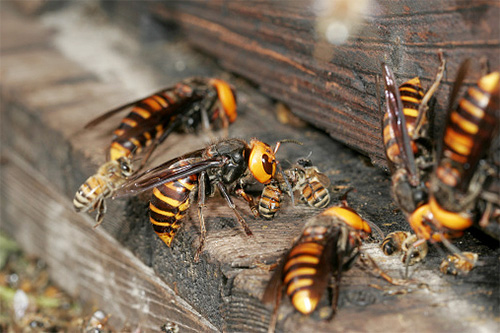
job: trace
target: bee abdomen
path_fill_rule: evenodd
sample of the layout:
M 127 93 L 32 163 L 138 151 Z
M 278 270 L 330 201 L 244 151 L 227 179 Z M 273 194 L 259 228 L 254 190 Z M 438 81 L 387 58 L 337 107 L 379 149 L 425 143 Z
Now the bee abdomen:
M 181 221 L 185 216 L 190 205 L 190 194 L 195 189 L 197 178 L 195 174 L 191 176 L 168 183 L 162 185 L 154 189 L 149 208 L 150 221 L 156 234 L 164 241 L 167 246 L 170 246 L 173 239 L 177 231 L 181 225 Z
M 73 202 L 75 208 L 77 212 L 86 211 L 96 204 L 99 198 L 105 198 L 109 196 L 111 192 L 104 179 L 95 175 L 88 178 L 80 187 L 76 193 Z
M 272 219 L 276 214 L 280 207 L 281 198 L 282 192 L 277 185 L 270 184 L 270 185 L 265 186 L 259 201 L 259 212 L 261 216 L 268 219 Z
M 311 207 L 319 208 L 323 208 L 327 206 L 330 200 L 330 196 L 328 190 L 320 182 L 316 181 L 311 181 L 306 184 L 302 191 L 302 196 Z
M 304 314 L 312 313 L 315 309 L 319 301 L 320 296 L 312 289 L 315 282 L 315 278 L 318 272 L 318 266 L 324 247 L 318 243 L 312 242 L 305 242 L 297 245 L 293 248 L 287 258 L 287 261 L 284 267 L 284 281 L 287 293 L 291 299 L 293 304 L 296 309 Z

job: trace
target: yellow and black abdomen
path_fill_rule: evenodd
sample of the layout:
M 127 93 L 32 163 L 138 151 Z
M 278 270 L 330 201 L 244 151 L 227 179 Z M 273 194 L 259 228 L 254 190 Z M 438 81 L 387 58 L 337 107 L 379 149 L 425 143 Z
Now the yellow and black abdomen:
M 76 193 L 73 202 L 75 208 L 77 212 L 86 211 L 95 206 L 101 198 L 107 198 L 111 193 L 109 186 L 107 184 L 107 180 L 97 174 L 90 177 L 82 184 Z
M 286 291 L 296 309 L 304 314 L 309 314 L 314 311 L 321 297 L 322 288 L 318 288 L 317 284 L 320 259 L 324 250 L 324 246 L 313 240 L 308 240 L 299 243 L 290 251 L 283 269 L 284 284 L 286 287 Z
M 319 208 L 323 208 L 327 206 L 330 201 L 330 197 L 329 192 L 325 186 L 320 182 L 316 180 L 306 182 L 303 188 L 301 194 L 304 200 L 312 207 Z
M 403 112 L 405 119 L 407 132 L 410 138 L 413 136 L 415 127 L 416 120 L 418 116 L 419 107 L 422 101 L 424 94 L 419 78 L 416 77 L 402 84 L 399 89 L 400 94 L 403 107 Z M 391 162 L 397 165 L 402 164 L 402 159 L 400 156 L 402 149 L 398 145 L 396 139 L 396 134 L 391 126 L 388 113 L 384 114 L 383 125 L 384 128 L 383 133 L 384 145 L 387 157 Z M 412 148 L 415 154 L 417 148 L 415 144 L 412 141 Z
M 476 86 L 469 88 L 465 97 L 461 99 L 456 110 L 452 111 L 449 116 L 443 139 L 443 147 L 440 162 L 436 173 L 440 181 L 450 187 L 456 188 L 464 193 L 468 190 L 470 181 L 475 173 L 479 161 L 483 158 L 492 140 L 498 120 L 495 116 L 496 111 L 490 104 L 493 94 L 498 94 L 498 89 L 500 76 L 500 72 L 494 72 L 481 78 Z
M 435 223 L 450 230 L 457 231 L 465 230 L 473 224 L 473 205 L 479 195 L 478 191 L 471 190 L 472 182 L 480 181 L 474 176 L 479 172 L 483 172 L 478 166 L 481 159 L 485 158 L 494 135 L 498 120 L 494 103 L 497 98 L 500 79 L 500 72 L 494 72 L 482 77 L 476 86 L 469 88 L 466 95 L 460 100 L 457 108 L 449 113 L 446 127 L 444 133 L 441 152 L 433 181 L 434 190 L 430 202 L 430 209 Z M 478 183 L 475 187 L 483 185 Z
M 156 234 L 164 241 L 166 245 L 170 247 L 172 241 L 177 231 L 181 225 L 181 221 L 185 216 L 190 205 L 191 194 L 196 188 L 198 179 L 197 175 L 190 175 L 190 176 L 168 183 L 166 183 L 154 189 L 149 208 L 150 221 Z
M 261 196 L 259 200 L 259 205 L 258 209 L 261 216 L 267 219 L 272 219 L 276 214 L 280 208 L 281 199 L 282 191 L 277 185 L 273 184 L 269 184 L 264 187 Z
M 146 98 L 136 104 L 125 118 L 121 122 L 119 126 L 114 132 L 110 152 L 110 159 L 113 160 L 123 156 L 129 157 L 133 154 L 140 153 L 144 147 L 149 146 L 155 138 L 161 136 L 168 124 L 172 121 L 175 116 L 172 112 L 166 112 L 172 104 L 178 103 L 178 98 L 173 91 L 167 91 L 161 94 L 156 94 Z M 159 112 L 165 113 L 158 117 L 158 122 L 146 122 L 152 115 Z

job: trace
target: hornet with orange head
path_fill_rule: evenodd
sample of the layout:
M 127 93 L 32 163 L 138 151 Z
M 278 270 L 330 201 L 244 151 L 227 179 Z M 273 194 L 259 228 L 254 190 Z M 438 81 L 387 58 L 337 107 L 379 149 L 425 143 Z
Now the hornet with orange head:
M 448 239 L 460 237 L 464 230 L 472 226 L 479 218 L 477 208 L 478 201 L 485 188 L 485 182 L 491 167 L 486 159 L 491 144 L 497 132 L 499 120 L 498 103 L 500 92 L 500 72 L 495 72 L 482 76 L 475 86 L 469 88 L 464 97 L 460 99 L 456 108 L 454 101 L 467 70 L 468 60 L 461 65 L 454 85 L 449 103 L 447 119 L 438 152 L 438 160 L 431 178 L 429 203 L 419 208 L 410 220 L 410 224 L 419 237 L 424 240 L 441 241 L 449 245 Z
M 101 223 L 106 209 L 104 199 L 110 197 L 118 186 L 122 185 L 132 173 L 131 159 L 138 154 L 143 153 L 140 169 L 145 165 L 155 148 L 167 138 L 169 134 L 175 130 L 180 130 L 191 132 L 201 127 L 208 130 L 212 125 L 216 127 L 221 126 L 225 128 L 236 119 L 236 98 L 234 90 L 228 83 L 219 79 L 209 78 L 190 78 L 178 83 L 174 86 L 159 91 L 147 97 L 123 105 L 109 111 L 88 123 L 85 128 L 91 128 L 112 116 L 122 111 L 131 109 L 114 132 L 108 154 L 108 162 L 101 167 L 96 175 L 92 176 L 80 187 L 75 196 L 74 203 L 76 211 L 85 211 L 96 208 L 98 212 L 96 217 L 97 225 Z
M 273 331 L 276 324 L 277 313 L 283 290 L 285 290 L 296 310 L 306 315 L 311 314 L 316 308 L 329 283 L 331 276 L 335 278 L 334 288 L 331 301 L 332 313 L 329 319 L 335 314 L 339 293 L 339 289 L 342 272 L 352 267 L 358 257 L 363 259 L 366 255 L 360 256 L 362 241 L 368 238 L 371 234 L 373 226 L 380 233 L 380 229 L 373 224 L 365 220 L 348 207 L 344 199 L 343 206 L 331 207 L 307 221 L 301 234 L 295 241 L 274 272 L 265 289 L 262 299 L 264 303 L 274 303 L 274 308 L 269 327 L 269 332 Z M 371 258 L 368 259 L 381 277 L 392 283 L 397 283 L 377 267 Z
M 411 219 L 417 208 L 428 203 L 430 177 L 434 161 L 434 150 L 429 136 L 428 109 L 428 103 L 439 86 L 444 73 L 446 62 L 440 52 L 441 63 L 434 82 L 425 95 L 418 76 L 397 87 L 393 72 L 386 64 L 382 64 L 386 111 L 383 117 L 383 130 L 382 134 L 387 161 L 392 174 L 392 192 L 395 200 L 405 215 L 407 219 Z M 382 250 L 386 255 L 402 252 L 402 260 L 412 265 L 427 255 L 427 247 L 423 245 L 417 248 L 417 253 L 408 255 L 406 249 L 412 248 L 411 244 L 416 238 L 408 233 L 400 231 L 388 235 L 382 243 Z
M 388 65 L 382 64 L 385 89 L 386 111 L 383 118 L 383 139 L 387 161 L 392 174 L 393 192 L 394 197 L 399 206 L 407 216 L 412 214 L 416 208 L 428 201 L 428 189 L 427 185 L 433 164 L 433 149 L 427 133 L 428 129 L 427 113 L 429 101 L 439 85 L 445 69 L 445 62 L 440 53 L 441 64 L 434 83 L 424 95 L 419 78 L 414 78 L 397 88 L 394 75 Z
M 253 235 L 247 224 L 236 208 L 230 196 L 233 192 L 247 200 L 253 212 L 257 209 L 251 197 L 245 191 L 245 186 L 255 180 L 263 184 L 269 184 L 275 176 L 277 170 L 281 170 L 275 155 L 282 141 L 277 143 L 273 150 L 269 145 L 253 138 L 249 143 L 239 139 L 223 139 L 204 148 L 166 162 L 137 176 L 132 178 L 117 192 L 117 196 L 123 196 L 132 195 L 150 189 L 154 189 L 149 208 L 149 216 L 154 230 L 167 246 L 171 245 L 172 240 L 180 226 L 188 208 L 197 194 L 197 206 L 201 231 L 200 242 L 194 258 L 197 261 L 205 243 L 206 231 L 203 210 L 207 196 L 212 196 L 217 189 L 221 194 L 235 214 L 237 219 L 244 229 L 247 235 Z

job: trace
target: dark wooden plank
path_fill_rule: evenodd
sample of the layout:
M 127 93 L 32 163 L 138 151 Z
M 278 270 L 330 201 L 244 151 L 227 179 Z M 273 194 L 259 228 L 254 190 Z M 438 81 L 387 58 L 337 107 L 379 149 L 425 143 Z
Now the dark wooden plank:
M 158 292 L 139 294 L 137 303 L 117 293 L 99 300 L 102 309 L 119 317 L 143 318 L 143 307 L 117 307 L 113 303 L 158 304 L 159 309 L 151 304 L 152 330 L 162 320 L 169 319 L 167 305 L 172 300 L 170 291 L 161 291 L 164 284 L 211 324 L 196 324 L 225 331 L 266 331 L 270 307 L 263 306 L 259 300 L 270 274 L 255 267 L 257 262 L 273 262 L 285 251 L 305 221 L 318 211 L 285 201 L 282 213 L 273 221 L 254 219 L 243 201 L 237 200 L 236 204 L 254 232 L 254 237 L 246 237 L 222 199 L 218 196 L 210 199 L 206 211 L 208 234 L 206 249 L 199 264 L 192 263 L 199 233 L 197 214 L 192 209 L 170 250 L 153 233 L 147 218 L 148 194 L 135 198 L 111 201 L 104 224 L 95 232 L 90 219 L 71 212 L 71 199 L 79 185 L 105 160 L 105 153 L 116 119 L 89 132 L 82 132 L 81 127 L 87 120 L 113 106 L 141 96 L 132 84 L 142 85 L 146 76 L 157 89 L 195 73 L 223 77 L 236 86 L 239 96 L 239 118 L 229 129 L 229 135 L 249 139 L 254 136 L 271 143 L 284 138 L 301 140 L 304 146 L 284 145 L 278 155 L 284 164 L 312 153 L 311 159 L 331 178 L 332 206 L 349 186 L 358 189 L 348 197 L 351 206 L 386 231 L 408 227 L 392 200 L 390 194 L 390 180 L 384 172 L 371 166 L 364 158 L 310 127 L 294 128 L 277 122 L 272 112 L 275 107 L 271 101 L 242 80 L 221 72 L 213 62 L 189 49 L 184 42 L 176 40 L 147 45 L 141 56 L 118 44 L 125 64 L 146 60 L 157 73 L 138 65 L 128 82 L 118 79 L 126 67 L 92 68 L 67 51 L 73 36 L 61 25 L 57 30 L 59 44 L 52 44 L 52 39 L 42 46 L 28 47 L 34 40 L 29 33 L 43 29 L 35 20 L 34 26 L 15 36 L 20 46 L 16 50 L 1 54 L 2 150 L 12 151 L 29 165 L 28 171 L 38 182 L 23 176 L 7 165 L 10 175 L 2 171 L 2 202 L 13 202 L 2 206 L 2 229 L 15 236 L 26 247 L 49 243 L 61 253 L 53 254 L 56 268 L 73 266 L 82 259 L 78 257 L 82 243 L 52 234 L 59 229 L 81 233 L 85 243 L 106 242 L 114 252 L 93 252 L 87 263 L 108 269 L 98 274 L 120 282 L 117 287 L 130 288 L 134 285 L 126 283 L 142 266 L 121 270 L 130 261 L 129 252 L 151 270 L 161 281 Z M 498 250 L 492 250 L 468 235 L 459 242 L 460 248 L 480 252 L 483 264 L 465 278 L 442 277 L 437 270 L 441 254 L 432 249 L 426 262 L 412 269 L 412 276 L 429 284 L 430 289 L 419 289 L 407 295 L 392 296 L 369 287 L 368 283 L 386 284 L 356 269 L 346 274 L 342 288 L 340 312 L 332 323 L 322 323 L 317 315 L 307 318 L 296 314 L 285 300 L 279 327 L 286 330 L 319 331 L 346 330 L 369 331 L 375 326 L 404 331 L 416 326 L 426 332 L 437 326 L 457 331 L 492 330 L 498 329 Z M 209 134 L 191 135 L 174 134 L 156 153 L 152 165 L 203 146 L 212 139 Z M 76 269 L 53 274 L 54 280 L 75 290 L 80 286 L 88 288 L 96 285 Z M 402 268 L 397 258 L 383 258 L 375 245 L 367 248 L 392 275 L 400 277 Z M 94 28 L 88 19 L 83 27 L 74 22 L 65 28 L 74 31 Z M 43 206 L 42 198 L 58 193 L 57 204 Z M 121 34 L 119 39 L 98 40 L 100 46 L 122 41 L 127 44 L 127 37 Z M 103 60 L 109 53 L 96 52 L 90 62 Z M 16 75 L 16 69 L 36 72 L 37 76 Z M 26 201 L 35 203 L 20 219 Z M 82 46 L 92 49 L 96 45 L 87 39 Z M 177 70 L 175 64 L 182 59 L 185 71 Z M 196 322 L 190 314 L 184 320 Z M 101 25 L 98 30 L 105 31 L 107 25 Z M 37 69 L 38 64 L 44 64 L 44 69 Z M 10 66 L 3 66 L 5 58 Z
M 295 114 L 327 132 L 336 139 L 367 155 L 378 165 L 385 165 L 383 150 L 380 140 L 380 125 L 375 94 L 375 76 L 380 73 L 380 62 L 385 61 L 392 67 L 401 82 L 418 74 L 426 88 L 433 79 L 438 66 L 437 51 L 442 49 L 448 62 L 447 70 L 442 87 L 436 95 L 438 119 L 444 114 L 448 93 L 458 67 L 465 58 L 475 59 L 469 84 L 479 77 L 479 57 L 487 58 L 492 69 L 500 68 L 500 29 L 497 23 L 500 7 L 497 1 L 453 2 L 442 0 L 432 1 L 432 5 L 415 4 L 411 1 L 386 1 L 366 2 L 371 6 L 359 21 L 359 27 L 344 44 L 336 46 L 326 43 L 315 29 L 317 16 L 312 10 L 313 1 L 288 2 L 277 1 L 239 2 L 213 1 L 209 2 L 183 1 L 165 1 L 160 4 L 152 3 L 149 10 L 153 16 L 168 22 L 176 22 L 192 44 L 218 59 L 224 67 L 255 82 L 263 92 L 289 105 Z M 351 13 L 340 12 L 337 21 Z
M 73 212 L 69 198 L 60 194 L 51 182 L 45 178 L 17 155 L 10 152 L 3 155 L 2 175 L 0 181 L 2 189 L 0 198 L 7 209 L 2 210 L 2 229 L 8 231 L 16 236 L 17 240 L 28 254 L 43 258 L 48 265 L 50 274 L 64 290 L 74 297 L 78 297 L 87 304 L 99 307 L 103 304 L 110 315 L 110 324 L 118 330 L 136 328 L 146 331 L 158 331 L 160 327 L 170 321 L 176 323 L 182 332 L 214 332 L 218 330 L 198 313 L 158 277 L 151 268 L 145 265 L 102 229 L 95 230 L 90 227 L 95 223 L 89 216 L 77 215 Z

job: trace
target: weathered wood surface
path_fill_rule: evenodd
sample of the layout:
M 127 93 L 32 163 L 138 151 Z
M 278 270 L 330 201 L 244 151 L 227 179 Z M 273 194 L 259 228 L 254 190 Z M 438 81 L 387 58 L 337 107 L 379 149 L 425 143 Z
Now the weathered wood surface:
M 205 52 L 215 57 L 223 67 L 252 81 L 266 94 L 289 105 L 293 113 L 329 133 L 332 137 L 369 156 L 376 165 L 386 165 L 380 137 L 380 119 L 376 97 L 375 77 L 381 73 L 380 64 L 384 60 L 394 71 L 399 83 L 419 75 L 425 88 L 429 87 L 439 65 L 437 54 L 441 48 L 448 63 L 441 89 L 436 94 L 437 129 L 441 127 L 449 92 L 460 63 L 467 58 L 473 59 L 473 68 L 467 82 L 471 85 L 480 75 L 480 57 L 487 58 L 492 69 L 500 69 L 500 28 L 498 21 L 500 6 L 499 1 L 458 1 L 438 0 L 418 2 L 412 1 L 331 1 L 339 6 L 333 17 L 336 23 L 352 24 L 353 11 L 365 4 L 369 7 L 358 16 L 359 20 L 348 40 L 341 45 L 333 45 L 326 42 L 321 31 L 316 29 L 318 17 L 312 9 L 314 1 L 174 1 L 167 0 L 139 5 L 135 7 L 121 5 L 119 0 L 114 6 L 105 0 L 110 11 L 123 16 L 127 26 L 137 28 L 129 22 L 139 22 L 149 15 L 164 22 L 176 23 L 188 41 Z
M 364 216 L 380 225 L 385 232 L 408 227 L 390 197 L 390 182 L 386 174 L 370 165 L 360 156 L 310 127 L 294 128 L 278 123 L 270 113 L 274 107 L 270 101 L 244 82 L 221 72 L 211 61 L 191 50 L 175 38 L 170 41 L 139 47 L 101 21 L 95 21 L 96 12 L 74 10 L 70 7 L 63 14 L 47 13 L 42 17 L 43 27 L 38 21 L 25 19 L 1 8 L 1 54 L 2 150 L 10 152 L 1 173 L 2 229 L 13 235 L 28 251 L 42 254 L 52 267 L 52 278 L 74 295 L 80 291 L 83 299 L 99 302 L 99 306 L 123 324 L 151 321 L 143 326 L 154 331 L 162 321 L 175 321 L 187 330 L 266 331 L 271 308 L 258 301 L 271 274 L 255 266 L 257 262 L 273 263 L 287 248 L 305 221 L 317 211 L 300 206 L 294 207 L 286 200 L 282 213 L 273 221 L 254 219 L 243 201 L 235 202 L 256 236 L 246 237 L 222 199 L 217 197 L 210 199 L 206 211 L 208 234 L 206 249 L 199 264 L 192 263 L 199 233 L 196 212 L 191 211 L 170 250 L 157 238 L 147 220 L 147 196 L 111 202 L 103 225 L 94 232 L 90 218 L 71 213 L 71 200 L 77 188 L 105 159 L 105 152 L 115 120 L 89 132 L 81 132 L 81 125 L 107 109 L 194 74 L 222 76 L 235 85 L 239 93 L 239 119 L 229 130 L 229 135 L 248 139 L 254 136 L 271 143 L 284 138 L 300 139 L 305 146 L 284 145 L 278 154 L 284 163 L 312 153 L 311 159 L 330 177 L 334 205 L 348 186 L 358 190 L 349 196 L 349 203 Z M 483 264 L 466 277 L 456 278 L 439 275 L 437 268 L 441 256 L 433 249 L 425 262 L 412 269 L 412 277 L 428 284 L 430 288 L 416 289 L 405 295 L 392 295 L 393 288 L 383 291 L 369 287 L 369 283 L 388 285 L 356 267 L 347 273 L 342 283 L 338 316 L 330 323 L 321 322 L 317 314 L 308 318 L 294 313 L 288 301 L 284 301 L 278 328 L 288 331 L 434 331 L 438 329 L 453 331 L 499 331 L 499 253 L 467 234 L 458 244 L 459 248 L 479 252 Z M 201 147 L 211 139 L 208 134 L 188 135 L 174 134 L 155 154 L 154 164 Z M 374 243 L 366 248 L 390 274 L 399 277 L 402 270 L 398 258 L 384 258 Z M 157 65 L 150 69 L 137 59 L 147 60 Z M 189 306 L 182 303 L 170 304 L 181 297 Z M 327 307 L 329 302 L 324 298 L 320 307 Z M 197 320 L 197 312 L 208 321 Z M 130 291 L 136 285 L 138 294 Z M 114 58 L 113 50 L 121 57 Z

